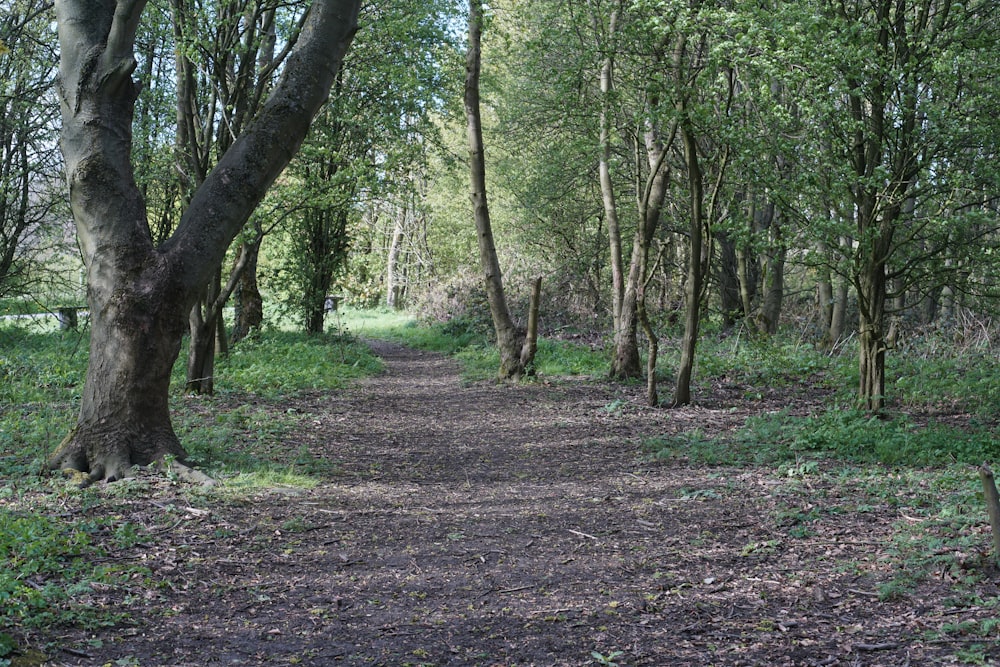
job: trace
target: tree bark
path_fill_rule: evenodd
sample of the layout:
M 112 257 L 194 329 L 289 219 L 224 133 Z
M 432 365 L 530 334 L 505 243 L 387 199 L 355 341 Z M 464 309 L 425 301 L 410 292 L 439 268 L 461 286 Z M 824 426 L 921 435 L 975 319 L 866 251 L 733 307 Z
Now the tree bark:
M 533 363 L 537 350 L 539 316 L 542 278 L 538 275 L 533 282 L 530 297 L 528 318 L 524 342 L 521 349 L 520 361 L 524 374 L 534 375 Z
M 400 257 L 405 236 L 405 219 L 408 213 L 408 207 L 404 205 L 397 208 L 386 264 L 386 305 L 395 310 L 401 309 L 403 305 L 402 298 L 403 289 L 401 275 Z
M 884 262 L 872 261 L 861 274 L 858 287 L 859 309 L 859 402 L 862 408 L 871 412 L 880 412 L 884 406 L 885 396 L 885 356 L 887 348 L 885 307 L 886 303 L 887 281 Z
M 243 241 L 240 249 L 241 257 L 246 257 L 246 266 L 238 273 L 239 278 L 234 293 L 234 308 L 235 312 L 234 323 L 231 334 L 231 343 L 237 344 L 255 331 L 259 330 L 263 323 L 263 300 L 259 290 L 257 279 L 257 269 L 260 249 L 263 238 L 263 230 L 259 224 L 255 228 L 256 233 L 252 241 Z M 231 276 L 236 273 L 236 266 L 231 272 Z
M 638 377 L 641 373 L 634 317 L 624 316 L 625 281 L 622 240 L 614 186 L 611 174 L 612 140 L 612 102 L 614 87 L 614 45 L 621 6 L 620 2 L 612 11 L 609 22 L 605 57 L 600 74 L 601 107 L 600 114 L 600 139 L 599 178 L 604 214 L 607 224 L 610 252 L 610 265 L 612 277 L 612 310 L 615 351 L 610 372 L 611 377 L 622 378 Z
M 691 403 L 691 382 L 700 325 L 702 287 L 704 279 L 703 245 L 704 205 L 704 185 L 697 152 L 697 145 L 691 130 L 686 125 L 682 125 L 681 134 L 688 177 L 689 216 L 688 227 L 690 252 L 688 260 L 687 277 L 685 287 L 686 302 L 684 320 L 684 331 L 681 347 L 681 357 L 678 368 L 672 404 L 676 407 Z
M 722 315 L 724 329 L 731 329 L 745 310 L 744 296 L 750 296 L 744 291 L 745 282 L 740 279 L 741 267 L 745 266 L 746 255 L 738 251 L 735 243 L 725 232 L 717 235 L 717 239 L 719 250 L 718 263 L 716 273 L 719 290 L 720 307 Z
M 146 464 L 168 454 L 182 458 L 186 455 L 172 428 L 168 408 L 169 375 L 179 352 L 185 317 L 202 289 L 220 267 L 228 247 L 272 183 L 301 144 L 313 116 L 325 100 L 337 69 L 356 29 L 359 0 L 318 0 L 310 7 L 303 32 L 279 82 L 257 118 L 223 156 L 193 196 L 175 232 L 160 247 L 153 246 L 144 203 L 135 182 L 130 161 L 132 115 L 138 87 L 132 80 L 134 39 L 145 3 L 141 0 L 95 3 L 88 0 L 57 0 L 56 11 L 61 53 L 58 89 L 63 120 L 62 145 L 73 212 L 87 273 L 92 332 L 89 363 L 77 425 L 48 460 L 49 468 L 71 468 L 88 474 L 90 480 L 121 478 L 133 464 Z
M 760 321 L 759 330 L 763 333 L 774 335 L 778 330 L 784 295 L 784 278 L 787 249 L 781 237 L 780 230 L 776 223 L 777 215 L 773 212 L 769 228 L 769 237 L 770 243 L 765 256 L 764 283 L 762 287 L 763 295 L 759 316 Z M 773 203 L 769 206 L 773 209 Z
M 466 62 L 466 75 L 464 99 L 470 155 L 471 199 L 476 227 L 485 287 L 495 331 L 500 358 L 499 379 L 519 379 L 525 370 L 521 360 L 521 346 L 507 303 L 491 224 L 486 187 L 486 176 L 480 105 L 479 83 L 481 67 L 482 0 L 469 0 L 469 45 Z

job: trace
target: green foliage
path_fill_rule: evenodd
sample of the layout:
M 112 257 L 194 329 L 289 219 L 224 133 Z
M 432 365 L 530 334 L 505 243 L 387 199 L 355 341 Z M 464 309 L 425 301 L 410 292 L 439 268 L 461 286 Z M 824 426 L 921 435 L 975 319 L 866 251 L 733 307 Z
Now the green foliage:
M 74 399 L 82 386 L 87 360 L 87 341 L 84 335 L 74 332 L 40 333 L 28 328 L 0 325 L 0 403 L 11 402 L 46 402 L 54 400 L 66 401 Z
M 379 360 L 371 354 L 366 345 L 351 336 L 336 334 L 309 335 L 298 333 L 269 331 L 244 341 L 232 349 L 229 357 L 218 361 L 218 385 L 223 391 L 235 389 L 273 398 L 302 391 L 342 388 L 350 381 L 376 372 L 381 368 Z
M 596 650 L 591 652 L 592 659 L 599 665 L 607 667 L 618 667 L 620 663 L 616 661 L 624 654 L 622 651 L 611 651 L 606 655 Z
M 541 338 L 538 343 L 538 350 L 536 354 L 535 367 L 536 372 L 542 376 L 577 375 L 597 377 L 607 374 L 609 353 L 607 349 L 573 341 L 545 338 Z
M 18 327 L 0 326 L 0 405 L 5 406 L 0 411 L 0 477 L 31 478 L 41 469 L 41 461 L 71 428 L 74 419 L 86 369 L 87 349 L 86 338 L 74 332 L 57 332 L 41 333 Z
M 881 417 L 850 409 L 833 408 L 804 418 L 780 413 L 750 418 L 738 438 L 746 446 L 752 445 L 796 455 L 830 455 L 856 462 L 877 462 L 892 465 L 932 465 L 954 462 L 973 463 L 1000 458 L 1000 445 L 991 429 L 983 428 L 964 429 L 942 424 L 919 424 L 905 416 Z
M 985 599 L 978 597 L 982 589 L 978 584 L 994 568 L 984 544 L 981 530 L 983 519 L 981 486 L 977 475 L 968 466 L 954 465 L 936 471 L 906 470 L 887 474 L 884 469 L 873 469 L 854 477 L 861 482 L 858 496 L 866 494 L 882 505 L 890 500 L 907 504 L 907 520 L 900 522 L 888 550 L 898 567 L 892 569 L 888 578 L 878 584 L 877 591 L 881 600 L 891 600 L 903 598 L 922 581 L 930 578 L 951 580 L 955 596 L 948 601 L 951 606 L 995 606 L 1000 602 L 998 598 Z M 995 623 L 985 622 L 986 632 L 995 632 Z M 951 633 L 948 623 L 939 630 L 946 635 Z
M 777 388 L 798 385 L 805 379 L 832 374 L 841 375 L 852 365 L 844 357 L 828 355 L 797 339 L 781 336 L 754 338 L 738 336 L 730 338 L 705 338 L 701 343 L 701 351 L 698 362 L 698 375 L 704 378 L 724 378 L 728 381 Z
M 987 350 L 963 350 L 953 353 L 954 347 L 950 345 L 933 354 L 927 352 L 928 345 L 938 341 L 924 341 L 923 350 L 907 350 L 904 354 L 893 355 L 889 362 L 890 377 L 896 378 L 891 388 L 903 406 L 918 407 L 925 406 L 936 409 L 967 411 L 986 419 L 994 420 L 1000 416 L 1000 361 L 995 354 Z
M 88 596 L 92 584 L 114 585 L 122 574 L 109 567 L 92 563 L 104 551 L 94 543 L 93 534 L 102 528 L 100 522 L 80 521 L 69 522 L 38 514 L 18 513 L 0 506 L 0 561 L 5 564 L 0 570 L 0 629 L 36 628 L 66 623 L 86 627 L 98 627 L 118 620 L 90 603 Z

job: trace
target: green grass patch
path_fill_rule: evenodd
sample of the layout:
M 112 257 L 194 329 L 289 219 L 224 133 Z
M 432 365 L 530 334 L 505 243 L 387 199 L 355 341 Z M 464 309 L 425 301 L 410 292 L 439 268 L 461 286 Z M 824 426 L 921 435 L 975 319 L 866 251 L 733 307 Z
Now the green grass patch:
M 106 527 L 98 520 L 77 521 L 70 522 L 37 513 L 17 512 L 0 506 L 0 560 L 4 565 L 0 570 L 0 659 L 15 648 L 9 634 L 28 629 L 65 625 L 93 628 L 114 624 L 122 619 L 93 604 L 94 586 L 113 586 L 121 582 L 127 571 L 113 566 L 98 565 L 93 562 L 106 553 L 94 540 L 95 534 Z
M 850 409 L 833 408 L 805 417 L 774 413 L 749 418 L 743 429 L 734 434 L 717 437 L 704 437 L 696 430 L 673 435 L 648 437 L 644 442 L 644 449 L 660 460 L 684 460 L 695 464 L 740 466 L 773 465 L 789 462 L 801 463 L 822 458 L 831 458 L 856 463 L 875 463 L 896 466 L 925 466 L 955 463 L 976 464 L 985 460 L 1000 461 L 1000 443 L 993 429 L 984 427 L 961 428 L 943 424 L 917 424 L 904 415 L 885 418 Z
M 231 349 L 230 355 L 217 361 L 217 386 L 220 391 L 236 389 L 270 398 L 277 398 L 303 391 L 340 389 L 359 378 L 379 372 L 381 363 L 362 342 L 351 336 L 338 334 L 308 335 L 298 333 L 271 331 L 246 340 Z
M 34 628 L 68 625 L 87 628 L 120 622 L 96 598 L 113 591 L 123 577 L 136 572 L 99 564 L 107 548 L 126 548 L 145 538 L 140 528 L 128 523 L 112 523 L 115 494 L 145 494 L 142 477 L 107 487 L 107 497 L 76 491 L 87 505 L 87 521 L 65 519 L 49 509 L 44 499 L 63 494 L 64 482 L 40 477 L 44 459 L 70 430 L 77 414 L 87 366 L 89 338 L 86 328 L 77 332 L 39 326 L 34 319 L 0 323 L 0 564 L 0 665 L 15 648 L 15 640 Z M 173 372 L 171 396 L 174 425 L 192 461 L 224 481 L 217 492 L 225 496 L 244 495 L 266 487 L 309 488 L 337 471 L 336 463 L 315 455 L 304 445 L 288 445 L 287 435 L 307 416 L 282 403 L 304 392 L 336 390 L 365 375 L 377 372 L 382 366 L 365 345 L 347 335 L 312 336 L 268 330 L 233 348 L 230 357 L 217 359 L 217 395 L 208 398 L 183 394 L 186 344 Z M 43 501 L 25 500 L 27 492 Z
M 960 355 L 894 354 L 889 356 L 887 375 L 890 393 L 899 400 L 902 407 L 929 408 L 970 412 L 984 419 L 995 420 L 1000 418 L 1000 360 L 995 353 L 987 353 L 980 351 L 970 351 Z
M 494 333 L 490 327 L 485 326 L 481 318 L 461 317 L 442 323 L 422 323 L 416 317 L 396 311 L 359 311 L 347 309 L 341 314 L 343 326 L 354 335 L 387 340 L 411 347 L 436 352 L 455 357 L 463 365 L 464 375 L 469 381 L 494 378 L 499 365 L 499 356 L 494 343 Z M 576 342 L 547 338 L 543 336 L 539 339 L 534 365 L 536 374 L 543 376 L 598 376 L 606 374 L 610 358 L 608 350 Z
M 779 413 L 750 418 L 737 439 L 745 444 L 754 444 L 759 448 L 786 451 L 796 455 L 808 454 L 830 456 L 853 462 L 914 466 L 939 465 L 955 462 L 973 464 L 988 460 L 1000 460 L 1000 445 L 992 429 L 981 427 L 961 428 L 940 423 L 918 424 L 905 415 L 886 417 L 875 416 L 859 411 L 834 407 L 814 415 L 800 417 Z
M 841 355 L 829 355 L 800 340 L 781 336 L 750 338 L 743 336 L 732 336 L 727 338 L 705 337 L 700 341 L 696 362 L 696 377 L 703 383 L 719 378 L 725 378 L 730 382 L 771 387 L 792 387 L 807 378 L 830 379 L 837 385 L 846 378 L 854 364 Z M 669 350 L 664 357 L 664 363 L 678 363 L 680 359 L 672 359 Z

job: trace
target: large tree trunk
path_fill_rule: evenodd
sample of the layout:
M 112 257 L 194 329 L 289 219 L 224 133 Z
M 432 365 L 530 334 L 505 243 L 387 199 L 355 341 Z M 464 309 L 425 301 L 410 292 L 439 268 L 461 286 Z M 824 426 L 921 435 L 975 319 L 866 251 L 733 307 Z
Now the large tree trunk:
M 149 251 L 144 258 L 108 254 L 90 255 L 88 301 L 91 314 L 90 358 L 77 424 L 48 460 L 49 469 L 69 468 L 89 473 L 91 479 L 115 480 L 126 476 L 132 465 L 146 465 L 169 454 L 181 458 L 186 455 L 172 428 L 168 407 L 168 399 L 171 371 L 178 355 L 184 327 L 185 302 L 180 300 L 161 260 L 155 252 Z
M 278 85 L 255 120 L 224 155 L 191 200 L 171 238 L 154 248 L 143 202 L 134 180 L 130 160 L 133 105 L 139 87 L 132 81 L 134 38 L 144 5 L 141 0 L 97 3 L 86 0 L 57 0 L 56 9 L 61 53 L 59 91 L 63 121 L 62 142 L 72 207 L 88 276 L 88 299 L 92 325 L 91 355 L 77 425 L 49 459 L 50 468 L 69 468 L 89 473 L 89 479 L 118 479 L 134 464 L 147 464 L 169 453 L 183 459 L 185 453 L 171 426 L 168 407 L 169 374 L 178 355 L 185 317 L 201 290 L 220 267 L 228 247 L 267 190 L 301 144 L 311 120 L 324 101 L 356 27 L 359 0 L 318 0 L 310 7 L 302 35 Z
M 486 175 L 480 107 L 479 82 L 481 66 L 482 0 L 469 0 L 469 45 L 466 63 L 466 77 L 464 98 L 470 154 L 471 199 L 475 221 L 485 288 L 495 329 L 500 360 L 498 375 L 500 379 L 520 379 L 526 367 L 533 359 L 522 359 L 522 349 L 535 349 L 533 345 L 525 348 L 518 335 L 507 304 L 491 224 L 486 188 Z

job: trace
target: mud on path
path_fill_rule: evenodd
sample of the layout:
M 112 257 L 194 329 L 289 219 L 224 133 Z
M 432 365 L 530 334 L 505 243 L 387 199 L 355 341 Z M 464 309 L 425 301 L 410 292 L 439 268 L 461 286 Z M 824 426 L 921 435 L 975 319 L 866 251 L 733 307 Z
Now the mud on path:
M 850 479 L 790 478 L 773 470 L 693 467 L 652 463 L 640 450 L 643 436 L 696 429 L 711 435 L 741 425 L 752 408 L 731 397 L 686 410 L 652 410 L 643 406 L 640 389 L 572 379 L 516 386 L 462 382 L 454 362 L 433 354 L 375 342 L 387 371 L 346 392 L 298 399 L 291 408 L 307 415 L 290 445 L 336 462 L 337 472 L 315 490 L 277 489 L 245 501 L 211 501 L 199 508 L 170 490 L 124 503 L 130 519 L 154 526 L 144 542 L 114 555 L 148 566 L 154 585 L 138 582 L 127 598 L 95 591 L 95 603 L 122 607 L 130 622 L 98 632 L 67 632 L 58 639 L 63 648 L 50 664 L 73 665 L 524 665 L 746 665 L 950 665 L 961 644 L 924 641 L 924 631 L 990 611 L 945 606 L 949 581 L 934 581 L 895 601 L 879 602 L 875 586 L 891 577 L 885 556 L 903 508 L 862 502 Z M 777 397 L 752 403 L 754 411 L 781 407 Z

